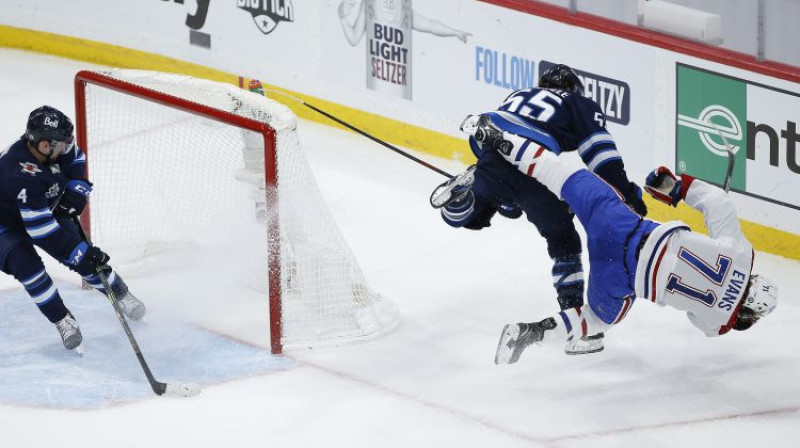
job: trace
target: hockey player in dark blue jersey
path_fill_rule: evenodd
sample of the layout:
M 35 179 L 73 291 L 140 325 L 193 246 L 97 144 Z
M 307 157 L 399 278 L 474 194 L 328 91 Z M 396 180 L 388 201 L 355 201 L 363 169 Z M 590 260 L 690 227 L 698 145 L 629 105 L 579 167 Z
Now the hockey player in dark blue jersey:
M 523 211 L 547 242 L 549 255 L 553 261 L 553 282 L 561 309 L 572 309 L 583 305 L 584 281 L 581 259 L 582 245 L 574 224 L 572 211 L 542 184 L 520 172 L 491 147 L 502 144 L 502 130 L 530 138 L 530 143 L 546 146 L 556 152 L 576 151 L 589 169 L 617 189 L 636 213 L 645 215 L 647 210 L 641 196 L 641 189 L 627 178 L 623 162 L 612 137 L 605 127 L 605 116 L 595 102 L 583 96 L 582 82 L 570 67 L 559 63 L 542 73 L 538 87 L 515 91 L 493 112 L 479 116 L 469 116 L 462 125 L 462 130 L 470 134 L 469 145 L 479 161 L 464 174 L 447 183 L 451 196 L 441 210 L 442 219 L 451 226 L 477 230 L 488 226 L 496 213 L 512 218 L 520 217 Z M 603 347 L 601 334 L 568 342 L 564 350 L 569 354 L 580 354 L 600 351 Z M 493 127 L 479 126 L 484 123 L 490 119 Z
M 131 294 L 125 282 L 108 266 L 109 256 L 97 247 L 89 244 L 81 238 L 74 220 L 83 210 L 93 186 L 86 177 L 86 155 L 74 144 L 73 125 L 69 118 L 55 108 L 44 106 L 31 112 L 28 119 L 26 133 L 17 141 L 0 153 L 0 269 L 18 280 L 26 290 L 45 317 L 57 327 L 65 347 L 69 350 L 81 347 L 82 337 L 78 323 L 63 301 L 33 246 L 37 246 L 70 269 L 80 274 L 87 283 L 100 291 L 104 292 L 98 273 L 99 268 L 105 273 L 125 315 L 133 320 L 140 320 L 145 313 L 145 305 Z

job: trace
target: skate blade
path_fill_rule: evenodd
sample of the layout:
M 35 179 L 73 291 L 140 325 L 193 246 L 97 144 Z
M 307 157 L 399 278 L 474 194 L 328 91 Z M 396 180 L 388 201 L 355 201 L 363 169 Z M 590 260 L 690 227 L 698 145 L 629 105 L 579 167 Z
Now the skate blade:
M 601 352 L 604 350 L 604 346 L 600 346 L 600 347 L 584 349 L 576 350 L 569 350 L 565 349 L 565 354 L 572 356 L 576 356 L 589 354 Z
M 516 339 L 519 335 L 519 330 L 517 324 L 506 324 L 503 328 L 498 344 L 494 361 L 496 365 L 503 364 L 510 364 L 513 353 L 513 348 L 508 345 L 509 341 Z

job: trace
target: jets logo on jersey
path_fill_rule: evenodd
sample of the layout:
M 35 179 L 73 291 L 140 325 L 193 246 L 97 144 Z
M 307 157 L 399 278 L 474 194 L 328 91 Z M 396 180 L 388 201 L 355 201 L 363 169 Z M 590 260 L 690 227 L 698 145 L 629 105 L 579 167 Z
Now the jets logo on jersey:
M 37 173 L 41 173 L 42 171 L 36 164 L 29 162 L 20 162 L 20 166 L 22 167 L 22 172 L 35 176 Z

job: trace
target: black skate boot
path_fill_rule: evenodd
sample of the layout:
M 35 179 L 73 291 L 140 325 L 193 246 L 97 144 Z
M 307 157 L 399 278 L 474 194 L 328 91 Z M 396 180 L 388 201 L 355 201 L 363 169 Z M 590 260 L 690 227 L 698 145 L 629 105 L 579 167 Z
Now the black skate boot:
M 556 328 L 556 321 L 552 318 L 547 318 L 540 322 L 528 323 L 508 324 L 504 326 L 497 349 L 495 359 L 495 364 L 509 364 L 516 363 L 525 349 L 532 344 L 542 341 L 546 331 Z

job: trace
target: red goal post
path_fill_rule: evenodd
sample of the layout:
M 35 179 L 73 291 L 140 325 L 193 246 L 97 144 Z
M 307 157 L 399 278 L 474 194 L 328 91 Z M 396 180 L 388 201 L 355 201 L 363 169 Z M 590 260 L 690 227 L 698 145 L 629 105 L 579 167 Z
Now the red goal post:
M 322 334 L 326 331 L 313 329 L 309 334 L 296 338 L 304 345 L 311 346 L 333 344 L 372 337 L 390 330 L 397 320 L 395 307 L 366 287 L 357 264 L 344 275 L 345 279 L 330 280 L 332 292 L 336 288 L 335 283 L 351 283 L 343 288 L 346 292 L 315 293 L 311 290 L 325 289 L 330 264 L 324 265 L 313 257 L 324 257 L 324 253 L 318 255 L 319 247 L 329 240 L 344 239 L 337 235 L 335 239 L 325 235 L 306 252 L 314 255 L 295 256 L 297 249 L 309 239 L 304 233 L 302 243 L 291 242 L 291 235 L 283 235 L 281 231 L 278 141 L 276 130 L 268 121 L 271 116 L 266 112 L 248 116 L 194 100 L 205 95 L 212 97 L 220 91 L 232 98 L 241 94 L 243 99 L 233 101 L 250 101 L 252 93 L 241 90 L 230 94 L 229 85 L 210 81 L 154 72 L 152 76 L 181 84 L 185 78 L 187 85 L 197 82 L 196 97 L 191 99 L 163 91 L 158 84 L 148 85 L 147 77 L 135 70 L 129 80 L 127 71 L 116 69 L 107 73 L 92 71 L 80 71 L 75 78 L 75 92 L 77 143 L 87 156 L 87 172 L 91 179 L 98 174 L 93 172 L 93 148 L 90 108 L 87 102 L 91 95 L 88 90 L 97 88 L 121 94 L 226 125 L 260 134 L 263 141 L 263 192 L 263 200 L 268 203 L 266 221 L 270 346 L 272 353 L 281 353 L 284 345 L 286 312 L 284 305 L 291 295 L 295 297 L 317 294 L 314 303 L 299 305 L 292 312 L 301 318 L 294 320 L 310 327 L 323 328 L 331 320 L 348 321 L 335 323 L 330 334 Z M 288 261 L 282 259 L 282 244 L 292 252 L 291 269 L 294 278 L 287 279 L 284 274 Z M 332 257 L 337 263 L 353 257 L 345 243 L 345 248 L 336 248 Z M 116 120 L 124 123 L 129 120 L 124 111 L 110 110 L 105 121 Z M 91 204 L 81 218 L 87 231 L 92 231 Z M 364 321 L 366 329 L 351 329 L 347 326 L 360 326 Z M 348 310 L 360 314 L 356 317 L 346 316 Z M 154 151 L 170 151 L 160 146 Z M 312 285 L 302 289 L 307 279 Z M 314 313 L 327 315 L 314 318 Z M 292 293 L 287 293 L 287 284 Z

